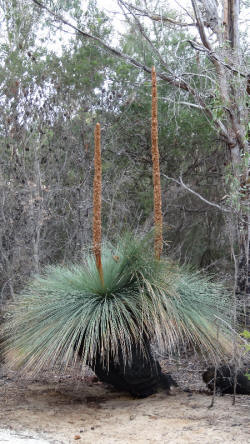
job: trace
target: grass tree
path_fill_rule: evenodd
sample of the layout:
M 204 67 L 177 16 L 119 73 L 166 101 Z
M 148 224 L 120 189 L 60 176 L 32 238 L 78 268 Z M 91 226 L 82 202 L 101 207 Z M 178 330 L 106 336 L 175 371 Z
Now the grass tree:
M 230 340 L 223 323 L 219 340 L 216 336 L 215 320 L 224 319 L 229 323 L 228 295 L 221 284 L 212 282 L 210 278 L 189 271 L 154 257 L 149 238 L 137 240 L 132 236 L 127 236 L 114 247 L 107 243 L 102 250 L 104 285 L 101 281 L 95 259 L 90 251 L 81 264 L 66 267 L 60 265 L 47 267 L 42 274 L 32 278 L 28 286 L 18 298 L 13 308 L 12 317 L 7 326 L 7 355 L 14 364 L 33 371 L 38 371 L 49 364 L 57 362 L 68 364 L 81 348 L 82 363 L 94 366 L 97 354 L 101 356 L 104 365 L 108 367 L 110 359 L 118 360 L 120 353 L 124 365 L 129 362 L 134 344 L 139 344 L 143 352 L 144 341 L 153 339 L 162 351 L 174 352 L 188 343 L 213 360 L 223 357 L 226 352 L 230 352 Z M 119 257 L 118 262 L 114 257 Z
M 155 214 L 154 247 L 151 233 L 141 239 L 129 234 L 113 245 L 106 241 L 101 244 L 101 164 L 100 123 L 95 126 L 95 160 L 93 226 L 93 250 L 84 255 L 80 264 L 68 266 L 50 266 L 44 269 L 42 274 L 34 276 L 14 304 L 11 318 L 6 326 L 6 342 L 5 353 L 10 363 L 35 372 L 58 362 L 65 366 L 80 355 L 83 365 L 87 364 L 94 368 L 102 366 L 107 376 L 112 369 L 114 381 L 124 381 L 124 376 L 132 367 L 137 387 L 132 393 L 143 393 L 140 387 L 141 369 L 149 372 L 144 384 L 152 384 L 151 363 L 146 367 L 142 362 L 153 360 L 149 345 L 152 339 L 160 350 L 170 353 L 177 352 L 188 344 L 214 361 L 218 360 L 231 353 L 229 295 L 220 283 L 212 282 L 211 278 L 176 265 L 161 257 L 162 247 L 162 224 L 159 158 L 157 139 L 157 103 L 155 70 L 152 69 L 152 147 L 154 180 Z M 124 386 L 133 384 L 128 378 Z M 216 324 L 221 323 L 219 336 Z

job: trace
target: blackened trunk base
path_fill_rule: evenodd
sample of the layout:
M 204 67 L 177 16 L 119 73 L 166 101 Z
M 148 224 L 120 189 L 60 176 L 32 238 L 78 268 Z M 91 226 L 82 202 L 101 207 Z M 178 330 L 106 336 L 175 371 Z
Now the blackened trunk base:
M 124 364 L 122 357 L 122 352 L 118 353 L 119 357 L 119 361 L 117 362 L 110 357 L 108 366 L 103 365 L 100 355 L 96 356 L 95 364 L 90 366 L 97 376 L 100 381 L 110 384 L 120 391 L 127 391 L 133 396 L 139 398 L 145 398 L 157 392 L 158 387 L 163 387 L 168 393 L 172 385 L 173 386 L 177 386 L 177 384 L 170 375 L 162 373 L 160 365 L 154 358 L 151 351 L 149 342 L 145 341 L 143 351 L 137 346 L 133 346 L 131 359 L 129 364 Z

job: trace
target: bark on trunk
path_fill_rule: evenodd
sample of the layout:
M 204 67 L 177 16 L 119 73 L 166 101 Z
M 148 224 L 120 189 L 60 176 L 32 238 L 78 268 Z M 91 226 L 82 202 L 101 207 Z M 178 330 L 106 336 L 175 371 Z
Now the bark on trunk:
M 171 375 L 162 373 L 161 368 L 158 362 L 153 356 L 151 351 L 150 344 L 147 339 L 144 339 L 144 343 L 143 352 L 139 345 L 134 344 L 131 351 L 131 358 L 129 363 L 124 363 L 122 352 L 119 349 L 118 356 L 118 360 L 114 361 L 112 355 L 109 356 L 109 362 L 105 363 L 101 358 L 101 356 L 98 352 L 94 363 L 89 363 L 89 365 L 101 381 L 113 385 L 117 390 L 129 392 L 133 396 L 139 398 L 145 398 L 157 392 L 158 387 L 162 387 L 168 393 L 172 385 L 177 387 L 177 383 L 172 379 Z M 81 344 L 78 353 L 81 358 L 83 348 Z

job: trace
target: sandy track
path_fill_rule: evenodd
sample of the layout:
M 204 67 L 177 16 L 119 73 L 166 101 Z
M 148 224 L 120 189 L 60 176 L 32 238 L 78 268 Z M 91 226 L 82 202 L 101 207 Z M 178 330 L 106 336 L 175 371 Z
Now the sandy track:
M 167 444 L 186 444 L 190 443 L 214 444 L 221 443 L 226 444 L 235 443 L 250 444 L 250 396 L 241 396 L 237 398 L 236 406 L 232 406 L 231 396 L 216 397 L 215 408 L 209 409 L 211 398 L 205 394 L 196 392 L 187 393 L 177 388 L 175 395 L 167 396 L 164 391 L 143 400 L 135 400 L 125 394 L 112 391 L 100 383 L 93 383 L 90 378 L 83 378 L 79 373 L 77 377 L 74 372 L 62 377 L 54 374 L 45 375 L 34 381 L 19 378 L 14 374 L 3 377 L 0 381 L 0 428 L 12 430 L 27 436 L 22 439 L 23 444 L 28 444 L 27 439 L 33 438 L 34 444 L 38 444 L 37 437 L 54 444 L 71 444 L 76 442 L 87 444 L 111 444 L 115 443 L 132 444 L 158 443 Z M 16 441 L 6 441 L 11 443 Z M 5 442 L 0 440 L 1 444 Z

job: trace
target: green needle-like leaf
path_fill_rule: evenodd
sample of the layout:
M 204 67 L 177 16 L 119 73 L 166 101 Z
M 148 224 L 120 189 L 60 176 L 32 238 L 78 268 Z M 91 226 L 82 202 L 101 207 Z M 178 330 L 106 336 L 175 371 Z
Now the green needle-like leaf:
M 6 326 L 6 343 L 5 352 L 10 363 L 35 372 L 47 366 L 58 362 L 65 366 L 77 356 L 80 346 L 83 364 L 94 364 L 97 353 L 102 356 L 104 364 L 107 365 L 111 355 L 116 360 L 121 352 L 124 364 L 130 360 L 133 344 L 140 343 L 143 350 L 143 337 L 155 342 L 162 351 L 174 352 L 184 345 L 190 344 L 204 355 L 214 359 L 220 358 L 231 351 L 230 332 L 229 297 L 222 285 L 212 282 L 211 278 L 175 265 L 164 259 L 155 260 L 149 237 L 140 240 L 128 236 L 119 242 L 116 249 L 107 243 L 102 248 L 102 260 L 104 279 L 104 286 L 100 281 L 94 257 L 88 254 L 80 265 L 47 267 L 41 276 L 35 276 L 14 305 L 11 319 Z

